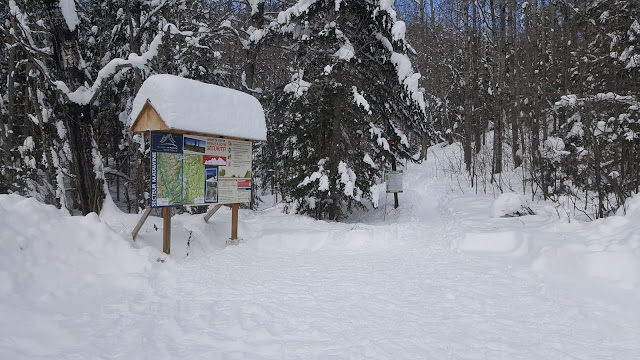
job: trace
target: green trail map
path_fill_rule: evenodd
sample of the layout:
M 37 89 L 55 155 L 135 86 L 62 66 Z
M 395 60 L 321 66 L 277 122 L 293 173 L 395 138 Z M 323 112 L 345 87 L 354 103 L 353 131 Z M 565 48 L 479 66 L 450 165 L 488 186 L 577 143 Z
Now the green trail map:
M 185 203 L 204 203 L 205 187 L 205 167 L 203 163 L 203 157 L 200 155 L 185 155 L 183 165 L 184 178 L 183 187 L 183 192 L 184 196 L 183 201 Z
M 150 203 L 153 208 L 165 207 L 206 205 L 212 203 L 223 204 L 244 203 L 250 201 L 252 181 L 252 143 L 248 141 L 241 141 L 211 137 L 151 131 L 151 176 Z
M 182 154 L 168 153 L 158 153 L 157 163 L 158 181 L 157 179 L 158 199 L 167 199 L 168 203 L 165 205 L 172 205 L 182 203 L 182 179 L 183 175 L 182 166 Z

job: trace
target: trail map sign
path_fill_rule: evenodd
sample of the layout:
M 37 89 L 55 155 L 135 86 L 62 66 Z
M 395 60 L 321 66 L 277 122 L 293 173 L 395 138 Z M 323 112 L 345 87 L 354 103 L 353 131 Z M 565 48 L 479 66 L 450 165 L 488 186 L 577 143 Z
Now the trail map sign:
M 386 189 L 386 193 L 403 193 L 402 178 L 402 171 L 388 171 L 385 173 Z
M 151 207 L 167 207 L 189 205 L 228 204 L 249 202 L 251 194 L 252 143 L 248 141 L 225 139 L 156 131 L 151 131 Z
M 212 205 L 204 217 L 206 223 L 223 204 L 231 204 L 231 242 L 238 243 L 238 231 L 239 204 L 251 201 L 252 141 L 266 141 L 267 132 L 264 112 L 258 100 L 251 95 L 235 90 L 167 74 L 149 76 L 141 86 L 133 102 L 130 117 L 132 132 L 149 134 L 151 146 L 151 191 L 150 202 L 132 233 L 133 240 L 154 208 L 162 208 L 163 224 L 163 252 L 170 254 L 172 208 L 187 205 Z

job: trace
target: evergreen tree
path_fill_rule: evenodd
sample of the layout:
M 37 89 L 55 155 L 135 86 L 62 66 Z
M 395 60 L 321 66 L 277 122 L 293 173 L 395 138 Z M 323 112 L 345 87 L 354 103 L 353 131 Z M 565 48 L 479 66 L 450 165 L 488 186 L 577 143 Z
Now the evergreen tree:
M 269 97 L 269 133 L 271 158 L 279 175 L 279 184 L 286 200 L 301 213 L 311 214 L 317 218 L 340 219 L 355 206 L 362 205 L 364 199 L 371 199 L 377 204 L 376 183 L 380 181 L 382 173 L 394 161 L 419 159 L 419 148 L 411 143 L 420 141 L 423 134 L 432 130 L 426 120 L 424 96 L 418 86 L 420 74 L 414 73 L 407 53 L 413 51 L 405 39 L 405 23 L 398 20 L 392 1 L 303 1 L 279 13 L 276 20 L 257 36 L 253 36 L 254 41 L 270 43 L 285 41 L 285 47 L 290 49 L 291 81 L 272 92 Z
M 638 48 L 640 33 L 640 27 L 636 16 L 640 11 L 640 5 L 633 1 L 621 0 L 589 1 L 581 18 L 581 28 L 585 29 L 580 56 L 576 58 L 573 75 L 574 93 L 563 97 L 555 104 L 560 125 L 559 133 L 567 142 L 567 154 L 559 170 L 568 181 L 563 181 L 563 191 L 576 192 L 575 187 L 594 193 L 595 216 L 599 218 L 623 205 L 625 199 L 637 191 L 639 183 L 638 166 L 640 147 L 640 88 L 637 83 L 640 65 L 637 61 L 640 57 Z

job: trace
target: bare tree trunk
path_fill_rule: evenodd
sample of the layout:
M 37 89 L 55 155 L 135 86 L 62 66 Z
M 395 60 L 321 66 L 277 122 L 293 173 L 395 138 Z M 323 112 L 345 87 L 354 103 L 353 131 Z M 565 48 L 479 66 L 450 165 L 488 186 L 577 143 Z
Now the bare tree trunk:
M 13 141 L 13 125 L 15 122 L 16 113 L 15 108 L 15 85 L 14 76 L 16 64 L 16 50 L 15 43 L 12 37 L 9 37 L 8 44 L 10 46 L 8 60 L 7 92 L 8 104 L 8 113 L 2 130 L 3 138 L 3 161 L 6 167 L 12 166 L 13 161 L 12 157 Z M 16 20 L 14 15 L 10 15 L 11 21 L 11 30 L 15 29 L 16 25 Z M 8 183 L 12 183 L 14 179 L 10 178 L 7 178 Z
M 256 67 L 259 48 L 256 44 L 253 48 L 248 47 L 246 51 L 247 60 L 244 67 L 246 86 L 250 89 L 254 89 L 255 87 Z M 264 2 L 259 2 L 257 5 L 257 13 L 252 13 L 250 23 L 254 28 L 259 29 L 263 27 L 265 19 L 264 18 Z M 259 199 L 255 191 L 255 186 L 251 186 L 251 200 L 249 206 L 252 211 L 258 203 Z M 254 182 L 253 171 L 252 173 L 252 185 Z
M 148 171 L 144 171 L 147 169 L 145 156 L 145 152 L 137 148 L 133 149 L 134 154 L 133 159 L 136 167 L 135 172 L 135 178 L 133 181 L 133 187 L 135 194 L 135 201 L 136 205 L 134 211 L 139 212 L 147 206 L 147 200 L 145 196 L 147 189 Z M 134 27 L 134 17 L 138 19 L 140 14 L 139 3 L 135 3 L 136 8 L 132 8 L 131 4 L 127 0 L 126 8 L 129 31 L 129 42 L 133 53 L 140 53 L 141 33 L 136 34 Z M 134 67 L 134 94 L 136 94 L 142 85 L 142 73 L 140 69 Z M 130 163 L 128 161 L 124 164 L 129 168 Z M 125 186 L 125 191 L 129 190 L 129 186 Z M 128 200 L 128 212 L 131 208 Z M 129 198 L 127 193 L 126 199 Z M 144 137 L 142 141 L 144 142 Z
M 604 190 L 602 185 L 601 162 L 602 155 L 600 146 L 596 137 L 592 135 L 593 142 L 594 162 L 594 177 L 596 189 L 598 196 L 598 207 L 596 215 L 596 218 L 604 218 Z
M 434 0 L 430 0 L 430 20 L 432 28 L 435 29 L 436 24 L 435 21 L 435 13 Z
M 517 7 L 516 0 L 510 0 L 509 5 L 509 45 L 507 50 L 509 53 L 509 57 L 507 71 L 509 82 L 510 93 L 513 94 L 522 93 L 522 91 L 516 92 L 516 90 L 522 90 L 522 88 L 516 88 L 516 80 L 518 75 L 518 68 L 516 64 L 517 55 L 516 51 L 517 47 L 517 36 L 516 32 L 517 26 Z M 511 123 L 512 151 L 512 156 L 514 163 L 514 169 L 520 166 L 522 162 L 520 149 L 519 128 L 519 118 L 518 113 L 511 103 L 512 107 L 509 112 L 509 119 Z
M 244 69 L 246 80 L 246 84 L 249 89 L 253 89 L 255 85 L 255 73 L 257 58 L 259 51 L 259 47 L 249 48 L 246 51 L 247 60 L 245 63 Z M 257 29 L 259 29 L 263 27 L 265 19 L 264 18 L 264 2 L 257 3 L 258 11 L 251 15 L 250 25 Z
M 333 93 L 333 116 L 331 120 L 331 126 L 329 158 L 328 164 L 330 167 L 330 179 L 334 179 L 337 178 L 337 164 L 339 144 L 342 138 L 342 133 L 341 120 L 343 116 L 342 113 L 342 99 L 339 93 Z M 328 209 L 328 215 L 330 220 L 340 221 L 342 214 L 340 195 L 334 184 L 332 189 L 330 186 L 331 194 L 331 202 Z
M 97 157 L 98 152 L 93 143 L 93 129 L 91 116 L 90 105 L 81 105 L 69 101 L 66 105 L 66 119 L 65 123 L 73 160 L 73 165 L 76 187 L 76 192 L 80 202 L 80 209 L 84 215 L 93 212 L 99 212 L 104 198 L 103 181 L 99 178 L 94 170 L 94 153 Z M 44 0 L 48 8 L 48 16 L 52 26 L 54 46 L 55 67 L 60 78 L 64 80 L 66 84 L 72 88 L 77 88 L 85 82 L 84 74 L 78 67 L 78 46 L 77 31 L 70 32 L 57 1 L 53 0 Z
M 506 0 L 499 0 L 499 20 L 498 45 L 499 52 L 498 57 L 497 82 L 499 87 L 498 96 L 498 102 L 497 115 L 495 120 L 494 133 L 494 142 L 493 147 L 494 151 L 493 162 L 493 174 L 497 174 L 502 172 L 503 158 L 502 153 L 503 131 L 503 126 L 506 122 L 506 105 L 505 100 L 507 83 L 506 80 L 506 55 L 507 51 L 506 40 Z
M 469 22 L 469 4 L 468 0 L 464 0 L 462 3 L 462 8 L 464 27 L 464 43 L 465 47 L 464 66 L 464 87 L 463 92 L 464 100 L 464 132 L 463 143 L 464 159 L 467 173 L 471 173 L 472 151 L 471 146 L 473 130 L 473 126 L 471 110 L 473 105 L 472 98 L 473 95 L 471 89 L 472 85 L 471 74 L 471 60 L 472 56 L 471 37 L 471 31 Z

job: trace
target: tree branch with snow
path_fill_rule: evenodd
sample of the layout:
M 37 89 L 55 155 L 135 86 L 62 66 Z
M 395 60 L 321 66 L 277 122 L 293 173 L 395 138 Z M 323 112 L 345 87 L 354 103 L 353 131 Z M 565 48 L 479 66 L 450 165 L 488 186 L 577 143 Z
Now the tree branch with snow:
M 133 53 L 130 54 L 127 59 L 117 58 L 113 59 L 99 71 L 96 79 L 91 86 L 84 85 L 73 91 L 72 92 L 63 81 L 57 80 L 52 82 L 56 87 L 70 101 L 82 105 L 92 104 L 97 98 L 106 80 L 115 74 L 119 70 L 130 67 L 144 69 L 149 61 L 158 55 L 158 50 L 163 40 L 163 36 L 168 32 L 174 35 L 192 36 L 194 32 L 188 31 L 180 31 L 174 24 L 168 23 L 163 26 L 162 30 L 158 32 L 149 46 L 148 50 L 140 55 Z

